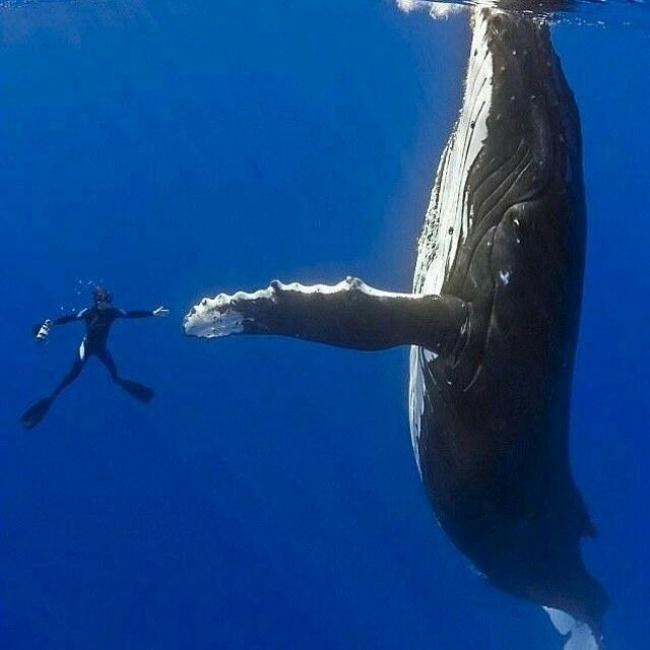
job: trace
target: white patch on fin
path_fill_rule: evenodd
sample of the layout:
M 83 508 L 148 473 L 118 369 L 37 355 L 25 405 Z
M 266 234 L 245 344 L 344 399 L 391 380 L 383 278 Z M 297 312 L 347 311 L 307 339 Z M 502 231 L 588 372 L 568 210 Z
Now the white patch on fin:
M 564 646 L 564 650 L 599 650 L 599 646 L 597 641 L 588 625 L 576 620 L 564 611 L 548 607 L 543 607 L 549 616 L 554 626 L 561 635 L 568 638 Z
M 215 338 L 243 332 L 243 319 L 242 314 L 230 307 L 233 299 L 225 294 L 220 294 L 213 299 L 203 299 L 199 304 L 194 306 L 184 319 L 183 326 L 186 334 L 204 338 Z

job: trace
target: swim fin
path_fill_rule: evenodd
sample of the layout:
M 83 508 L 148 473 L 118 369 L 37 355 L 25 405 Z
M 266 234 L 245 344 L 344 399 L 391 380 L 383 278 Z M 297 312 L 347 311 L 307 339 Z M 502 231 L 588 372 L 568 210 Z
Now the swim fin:
M 49 409 L 54 400 L 52 397 L 47 397 L 40 400 L 30 407 L 20 418 L 23 428 L 30 429 L 38 425 Z
M 120 386 L 125 390 L 133 397 L 144 403 L 148 403 L 153 399 L 155 392 L 150 388 L 134 381 L 124 379 L 120 379 L 119 382 Z

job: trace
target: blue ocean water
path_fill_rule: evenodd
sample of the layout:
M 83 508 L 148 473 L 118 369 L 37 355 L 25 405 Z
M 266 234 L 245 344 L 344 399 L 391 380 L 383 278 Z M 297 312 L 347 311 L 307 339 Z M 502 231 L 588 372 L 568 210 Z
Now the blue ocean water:
M 450 648 L 466 650 L 557 649 L 562 643 L 541 610 L 490 589 L 468 566 L 435 523 L 417 473 L 407 430 L 407 350 L 367 354 L 279 339 L 233 338 L 211 343 L 185 338 L 179 323 L 200 296 L 265 286 L 271 278 L 332 283 L 351 273 L 378 287 L 410 289 L 415 246 L 441 150 L 460 105 L 468 32 L 465 15 L 435 22 L 423 13 L 402 14 L 392 2 L 375 0 L 332 3 L 291 0 L 263 3 L 151 0 L 80 2 L 7 3 L 0 11 L 0 250 L 3 284 L 4 393 L 0 408 L 0 647 L 10 650 L 55 649 L 77 650 L 352 649 Z M 650 585 L 646 496 L 650 491 L 648 298 L 650 93 L 647 7 L 639 4 L 610 12 L 606 21 L 567 19 L 554 26 L 554 40 L 581 109 L 589 227 L 585 295 L 573 401 L 572 458 L 575 475 L 601 536 L 584 544 L 586 563 L 611 594 L 607 634 L 611 650 L 645 648 L 650 637 Z M 81 378 L 63 393 L 39 428 L 25 433 L 17 420 L 27 405 L 50 391 L 71 364 L 83 331 L 75 323 L 55 330 L 43 346 L 31 339 L 32 324 L 87 305 L 92 283 L 105 283 L 124 309 L 169 306 L 170 318 L 119 322 L 112 333 L 111 349 L 123 375 L 155 386 L 157 398 L 145 407 L 118 390 L 100 364 L 90 363 Z

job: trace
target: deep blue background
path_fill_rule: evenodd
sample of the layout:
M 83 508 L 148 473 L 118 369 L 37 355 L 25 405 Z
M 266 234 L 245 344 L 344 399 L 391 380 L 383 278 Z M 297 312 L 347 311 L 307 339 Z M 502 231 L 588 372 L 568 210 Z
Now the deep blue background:
M 334 282 L 351 273 L 384 288 L 409 290 L 417 237 L 440 152 L 458 109 L 467 39 L 466 17 L 435 23 L 422 14 L 403 15 L 388 1 L 324 2 L 283 0 L 273 2 L 118 0 L 93 4 L 46 4 L 0 10 L 0 274 L 2 285 L 3 392 L 0 407 L 0 647 L 12 650 L 285 649 L 546 649 L 562 646 L 542 611 L 486 587 L 438 530 L 423 493 L 410 449 L 406 403 L 406 349 L 371 355 L 282 340 L 238 339 L 208 342 L 183 338 L 180 318 L 202 295 L 263 286 L 271 279 Z M 589 245 L 584 308 L 574 396 L 572 447 L 574 470 L 602 537 L 585 545 L 587 562 L 613 596 L 608 625 L 611 650 L 647 647 L 650 598 L 647 497 L 650 491 L 648 298 L 649 294 L 649 32 L 616 24 L 601 29 L 572 22 L 555 27 L 556 43 L 582 111 L 589 215 Z M 171 307 L 170 319 L 117 323 L 110 344 L 123 375 L 155 385 L 159 397 L 147 408 L 117 390 L 100 364 L 90 363 L 80 380 L 63 394 L 39 429 L 22 432 L 17 417 L 32 401 L 50 391 L 70 365 L 82 332 L 75 324 L 59 329 L 39 348 L 29 336 L 32 323 L 86 305 L 89 281 L 107 283 L 122 308 Z

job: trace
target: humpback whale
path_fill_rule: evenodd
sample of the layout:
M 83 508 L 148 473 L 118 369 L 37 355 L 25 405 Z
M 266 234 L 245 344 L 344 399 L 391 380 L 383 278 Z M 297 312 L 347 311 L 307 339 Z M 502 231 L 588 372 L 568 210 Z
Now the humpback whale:
M 471 16 L 472 35 L 462 109 L 441 158 L 418 247 L 412 293 L 398 293 L 376 289 L 351 276 L 337 284 L 305 286 L 274 281 L 266 289 L 202 299 L 184 318 L 186 334 L 210 338 L 231 335 L 280 335 L 370 352 L 402 345 L 411 346 L 409 400 L 411 438 L 419 472 L 438 522 L 457 548 L 495 588 L 545 607 L 557 629 L 568 638 L 566 648 L 602 648 L 607 594 L 588 572 L 581 557 L 580 538 L 597 534 L 571 474 L 568 441 L 573 367 L 581 306 L 586 230 L 579 114 L 543 17 L 486 7 L 474 9 Z

